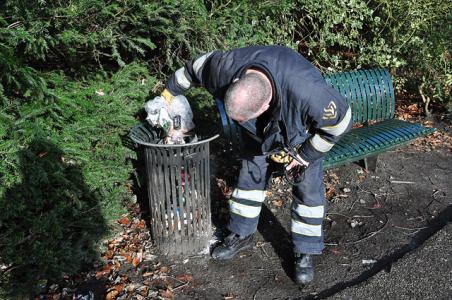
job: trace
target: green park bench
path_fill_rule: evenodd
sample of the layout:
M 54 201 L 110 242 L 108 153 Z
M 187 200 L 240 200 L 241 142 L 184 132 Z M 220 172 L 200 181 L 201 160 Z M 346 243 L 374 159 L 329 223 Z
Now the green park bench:
M 353 162 L 364 161 L 364 168 L 375 172 L 378 154 L 407 144 L 418 137 L 433 133 L 435 128 L 427 128 L 421 125 L 394 118 L 395 110 L 395 96 L 390 73 L 383 69 L 371 69 L 329 74 L 324 76 L 327 82 L 345 97 L 352 110 L 353 123 L 363 125 L 353 129 L 342 137 L 338 143 L 329 151 L 324 160 L 324 168 L 328 169 Z M 219 111 L 223 133 L 230 142 L 234 148 L 240 148 L 242 143 L 240 127 L 226 115 L 222 101 L 215 99 Z

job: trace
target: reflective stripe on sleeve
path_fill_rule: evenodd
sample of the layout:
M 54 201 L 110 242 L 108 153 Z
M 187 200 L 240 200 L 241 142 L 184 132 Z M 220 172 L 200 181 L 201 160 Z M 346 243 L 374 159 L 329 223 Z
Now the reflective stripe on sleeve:
M 247 218 L 255 218 L 259 216 L 261 209 L 260 205 L 259 207 L 249 206 L 238 203 L 233 200 L 229 200 L 229 205 L 231 213 L 233 213 L 241 216 Z
M 334 136 L 339 136 L 346 131 L 348 127 L 351 120 L 352 115 L 351 112 L 351 108 L 349 107 L 343 119 L 337 124 L 333 126 L 331 126 L 321 127 L 320 129 L 325 132 Z
M 233 193 L 232 196 L 233 198 L 244 199 L 253 201 L 260 202 L 262 203 L 265 199 L 265 191 L 263 190 L 243 190 L 236 188 Z
M 292 219 L 291 226 L 291 231 L 298 234 L 302 235 L 311 236 L 316 236 L 320 237 L 322 234 L 322 225 L 311 225 L 301 222 Z
M 193 69 L 194 71 L 198 76 L 199 72 L 207 59 L 213 52 L 214 51 L 207 53 L 203 55 L 197 59 L 195 61 L 193 64 Z
M 310 207 L 305 205 L 297 204 L 296 205 L 293 210 L 300 216 L 302 217 L 315 218 L 323 218 L 324 212 L 324 206 L 318 206 Z
M 328 152 L 334 145 L 334 144 L 327 141 L 322 138 L 319 134 L 315 134 L 310 140 L 311 145 L 318 151 L 321 152 Z
M 185 74 L 185 68 L 182 67 L 175 72 L 176 83 L 181 87 L 185 89 L 191 88 L 190 87 L 191 83 L 188 79 Z

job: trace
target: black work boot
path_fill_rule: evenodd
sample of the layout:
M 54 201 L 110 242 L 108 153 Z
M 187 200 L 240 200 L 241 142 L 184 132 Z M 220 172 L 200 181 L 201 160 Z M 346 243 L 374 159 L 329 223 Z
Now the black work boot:
M 305 285 L 312 281 L 314 277 L 314 268 L 313 255 L 307 254 L 297 254 L 296 252 L 295 257 L 295 280 L 297 284 Z
M 253 236 L 252 234 L 246 237 L 242 237 L 232 232 L 230 235 L 226 237 L 224 241 L 214 249 L 212 253 L 212 257 L 217 260 L 227 260 L 231 259 L 239 252 L 249 248 L 252 246 Z

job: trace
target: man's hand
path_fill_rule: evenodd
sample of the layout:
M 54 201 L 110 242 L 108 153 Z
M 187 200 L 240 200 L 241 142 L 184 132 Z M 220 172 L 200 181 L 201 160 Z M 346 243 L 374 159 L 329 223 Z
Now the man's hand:
M 174 98 L 174 95 L 171 94 L 168 89 L 164 89 L 161 94 L 161 97 L 163 97 L 169 106 L 172 102 Z
M 289 170 L 290 170 L 296 166 L 300 165 L 301 166 L 307 167 L 309 164 L 309 163 L 301 158 L 300 155 L 297 154 L 296 157 L 296 159 L 292 159 L 292 160 L 286 167 L 287 172 Z

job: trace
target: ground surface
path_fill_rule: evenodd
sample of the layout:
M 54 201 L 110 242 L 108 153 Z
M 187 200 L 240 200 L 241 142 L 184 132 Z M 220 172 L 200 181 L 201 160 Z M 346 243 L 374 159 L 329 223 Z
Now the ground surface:
M 440 233 L 442 237 L 433 238 L 442 244 L 435 248 L 435 242 L 428 241 L 433 245 L 417 257 L 410 259 L 408 254 L 439 229 L 452 217 L 452 190 L 452 157 L 449 152 L 439 151 L 421 152 L 414 149 L 407 148 L 382 154 L 379 159 L 377 172 L 367 175 L 356 165 L 346 166 L 332 171 L 337 175 L 339 192 L 330 202 L 328 217 L 325 223 L 327 246 L 321 258 L 317 259 L 317 273 L 315 281 L 308 287 L 300 289 L 291 281 L 291 247 L 288 238 L 289 200 L 274 194 L 262 215 L 256 246 L 230 263 L 219 263 L 205 257 L 191 258 L 187 264 L 175 263 L 173 269 L 177 273 L 191 273 L 194 277 L 193 283 L 179 294 L 179 298 L 216 299 L 281 299 L 341 297 L 347 299 L 361 299 L 366 295 L 371 295 L 380 288 L 381 297 L 370 297 L 374 299 L 394 299 L 403 298 L 436 299 L 435 294 L 444 298 L 452 297 L 451 290 L 452 282 L 450 261 L 441 262 L 450 256 L 452 247 L 450 231 L 443 229 Z M 395 259 L 399 259 L 392 279 L 391 266 Z M 361 288 L 358 283 L 370 281 L 371 287 Z M 422 289 L 421 283 L 434 285 L 431 289 Z M 420 274 L 407 275 L 418 266 Z M 382 288 L 386 282 L 392 283 L 392 287 Z M 429 259 L 420 266 L 416 265 L 423 259 Z M 427 293 L 415 296 L 421 289 Z M 278 186 L 271 191 L 278 195 Z M 410 289 L 410 284 L 419 289 Z M 423 275 L 429 279 L 421 281 Z M 280 206 L 279 198 L 284 203 Z
M 354 163 L 326 172 L 325 177 L 329 207 L 324 225 L 327 245 L 322 256 L 317 258 L 316 279 L 308 287 L 300 288 L 292 280 L 293 258 L 289 232 L 290 187 L 283 179 L 273 179 L 261 217 L 253 249 L 247 250 L 229 263 L 214 262 L 207 254 L 178 258 L 160 256 L 149 238 L 146 210 L 146 194 L 138 194 L 138 203 L 130 206 L 131 215 L 117 221 L 122 229 L 115 237 L 104 242 L 103 261 L 97 263 L 90 272 L 64 278 L 66 282 L 52 287 L 41 297 L 49 299 L 71 299 L 90 300 L 89 295 L 93 295 L 95 299 L 222 299 L 452 299 L 452 231 L 452 167 L 451 126 L 442 124 L 440 133 L 418 140 L 412 145 L 380 155 L 376 172 L 368 173 Z M 227 199 L 231 192 L 238 170 L 238 164 L 228 154 L 212 150 L 212 196 L 213 222 L 219 228 L 223 227 L 227 219 Z
M 452 298 L 452 262 L 451 251 L 452 223 L 451 222 L 424 243 L 424 245 L 414 251 L 392 265 L 390 272 L 380 272 L 363 284 L 354 287 L 348 288 L 335 295 L 331 299 L 442 299 Z

